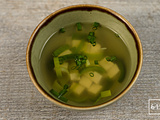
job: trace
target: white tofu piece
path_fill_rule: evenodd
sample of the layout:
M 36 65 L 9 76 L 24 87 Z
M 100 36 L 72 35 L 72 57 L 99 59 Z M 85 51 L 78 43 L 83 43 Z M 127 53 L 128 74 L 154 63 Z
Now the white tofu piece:
M 88 92 L 95 95 L 99 94 L 102 88 L 102 86 L 98 84 L 92 84 L 90 88 L 89 87 Z
M 81 41 L 79 40 L 72 40 L 72 47 L 78 47 L 78 45 L 79 45 Z
M 77 83 L 72 83 L 71 87 L 70 88 L 71 91 L 75 94 L 79 96 L 80 95 L 84 92 L 85 89 L 86 88 L 81 85 Z
M 68 69 L 68 62 L 64 62 L 64 63 L 59 66 L 67 69 Z
M 105 58 L 100 61 L 99 60 L 99 65 L 100 65 L 107 71 L 109 71 L 114 65 L 114 63 L 106 60 L 107 55 Z
M 87 42 L 86 42 L 84 47 L 84 51 L 87 53 L 94 54 L 101 53 L 102 52 L 101 45 L 97 43 L 94 47 L 91 43 Z
M 81 81 L 80 79 L 79 84 L 85 87 L 85 88 L 89 88 L 91 86 L 92 82 L 88 77 L 84 76 L 82 76 Z
M 92 81 L 97 84 L 101 84 L 100 83 L 102 79 L 102 75 L 97 72 L 88 72 L 84 75 L 87 77 Z M 92 77 L 88 74 L 93 73 L 95 75 Z
M 66 54 L 70 54 L 73 53 L 69 50 L 66 50 L 63 52 L 58 56 L 68 55 Z
M 70 80 L 73 81 L 79 81 L 80 80 L 80 76 L 78 72 L 72 72 L 74 73 L 70 73 Z
M 86 67 L 90 65 L 90 62 L 87 58 L 86 63 Z
M 110 79 L 114 78 L 117 77 L 115 78 L 119 77 L 120 73 L 119 66 L 118 68 L 117 64 L 114 64 L 110 69 L 107 74 Z

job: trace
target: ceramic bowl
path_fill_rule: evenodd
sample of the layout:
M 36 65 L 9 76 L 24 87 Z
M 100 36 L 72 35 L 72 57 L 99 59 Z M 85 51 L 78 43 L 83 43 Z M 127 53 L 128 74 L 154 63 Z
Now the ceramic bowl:
M 124 17 L 112 10 L 104 7 L 93 5 L 76 5 L 74 6 L 70 6 L 56 11 L 48 16 L 43 20 L 39 24 L 35 29 L 30 37 L 27 49 L 26 56 L 27 70 L 28 68 L 29 75 L 33 83 L 40 93 L 48 99 L 54 103 L 62 107 L 79 110 L 90 110 L 100 108 L 108 105 L 114 102 L 120 98 L 132 87 L 136 80 L 140 72 L 142 64 L 142 48 L 140 40 L 138 36 L 138 35 L 133 27 Z M 69 24 L 80 22 L 95 22 L 95 21 L 100 23 L 104 26 L 116 31 L 123 39 L 125 43 L 128 47 L 130 56 L 131 57 L 130 66 L 130 70 L 129 68 L 126 78 L 125 76 L 126 81 L 123 85 L 123 86 L 122 90 L 117 93 L 113 98 L 108 101 L 98 105 L 92 106 L 76 106 L 63 103 L 57 100 L 52 97 L 46 84 L 42 78 L 41 79 L 41 75 L 39 63 L 39 58 L 42 51 L 43 46 L 51 35 L 53 33 L 57 31 L 58 29 L 68 25 Z

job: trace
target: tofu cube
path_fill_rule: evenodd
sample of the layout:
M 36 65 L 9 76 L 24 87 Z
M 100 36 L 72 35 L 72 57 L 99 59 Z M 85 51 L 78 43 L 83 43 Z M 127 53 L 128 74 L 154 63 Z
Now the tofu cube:
M 90 72 L 89 72 L 84 75 L 87 77 L 92 81 L 97 84 L 101 84 L 100 83 L 102 79 L 102 75 L 97 72 L 92 72 L 94 75 L 92 78 L 89 74 Z
M 82 76 L 81 81 L 80 79 L 79 84 L 85 87 L 85 88 L 89 88 L 91 86 L 92 82 L 88 77 L 84 76 Z
M 109 78 L 111 79 L 114 78 L 118 78 L 120 74 L 120 71 L 118 66 L 116 65 L 118 64 L 114 64 L 108 72 L 109 73 L 107 73 Z
M 84 47 L 84 51 L 87 53 L 93 54 L 98 53 L 100 53 L 102 51 L 101 46 L 101 45 L 97 43 L 96 46 L 93 46 L 91 43 L 87 42 L 86 42 Z
M 67 69 L 68 69 L 68 62 L 64 62 L 64 63 L 59 66 Z
M 107 71 L 111 70 L 109 69 L 112 68 L 113 65 L 114 67 L 114 63 L 106 60 L 106 56 L 105 58 L 100 61 L 99 60 L 99 65 L 100 65 Z
M 78 72 L 72 72 L 74 73 L 70 73 L 70 80 L 73 81 L 79 81 L 80 80 L 80 76 Z
M 102 88 L 102 86 L 98 84 L 92 84 L 90 88 L 89 87 L 88 92 L 96 96 L 97 95 L 99 94 Z
M 84 92 L 85 89 L 86 88 L 81 85 L 77 83 L 72 83 L 71 87 L 70 88 L 71 91 L 75 94 L 79 96 L 80 95 Z

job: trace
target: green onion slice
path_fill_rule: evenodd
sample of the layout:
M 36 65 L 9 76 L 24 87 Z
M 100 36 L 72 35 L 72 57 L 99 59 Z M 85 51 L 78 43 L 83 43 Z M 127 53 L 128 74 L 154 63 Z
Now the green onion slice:
M 52 55 L 55 57 L 56 57 L 63 52 L 68 49 L 69 49 L 69 45 L 64 45 L 60 47 L 54 51 Z
M 51 88 L 50 93 L 56 97 L 58 97 L 59 93 L 52 89 Z
M 94 73 L 91 72 L 89 73 L 90 77 L 94 77 Z
M 79 31 L 83 30 L 82 29 L 82 26 L 80 22 L 76 23 L 76 24 L 78 32 Z
M 64 33 L 65 31 L 64 27 L 63 29 L 62 27 L 59 31 L 60 33 Z
M 109 61 L 114 62 L 117 58 L 114 56 L 110 57 L 106 57 L 106 60 Z
M 109 90 L 105 90 L 107 91 L 102 91 L 99 98 L 96 100 L 94 104 L 95 104 L 102 98 L 108 97 L 111 96 L 111 91 Z
M 95 65 L 98 65 L 98 60 L 94 60 Z
M 57 77 L 60 78 L 62 77 L 62 73 L 60 67 L 59 58 L 58 57 L 54 57 L 53 59 L 54 61 L 55 69 L 54 67 Z

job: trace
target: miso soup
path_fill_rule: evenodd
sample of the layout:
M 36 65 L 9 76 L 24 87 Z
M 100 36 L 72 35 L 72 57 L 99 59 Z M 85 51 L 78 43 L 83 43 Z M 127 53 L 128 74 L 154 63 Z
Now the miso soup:
M 112 99 L 120 93 L 124 89 L 122 89 L 125 82 L 126 71 L 129 67 L 130 62 L 130 58 L 129 53 L 127 47 L 122 38 L 116 31 L 106 27 L 97 22 L 93 23 L 79 23 L 81 22 L 66 26 L 65 26 L 56 32 L 52 34 L 44 46 L 43 46 L 40 58 L 41 77 L 43 78 L 46 83 L 51 96 L 57 100 L 71 105 L 78 106 L 91 106 L 101 104 Z

